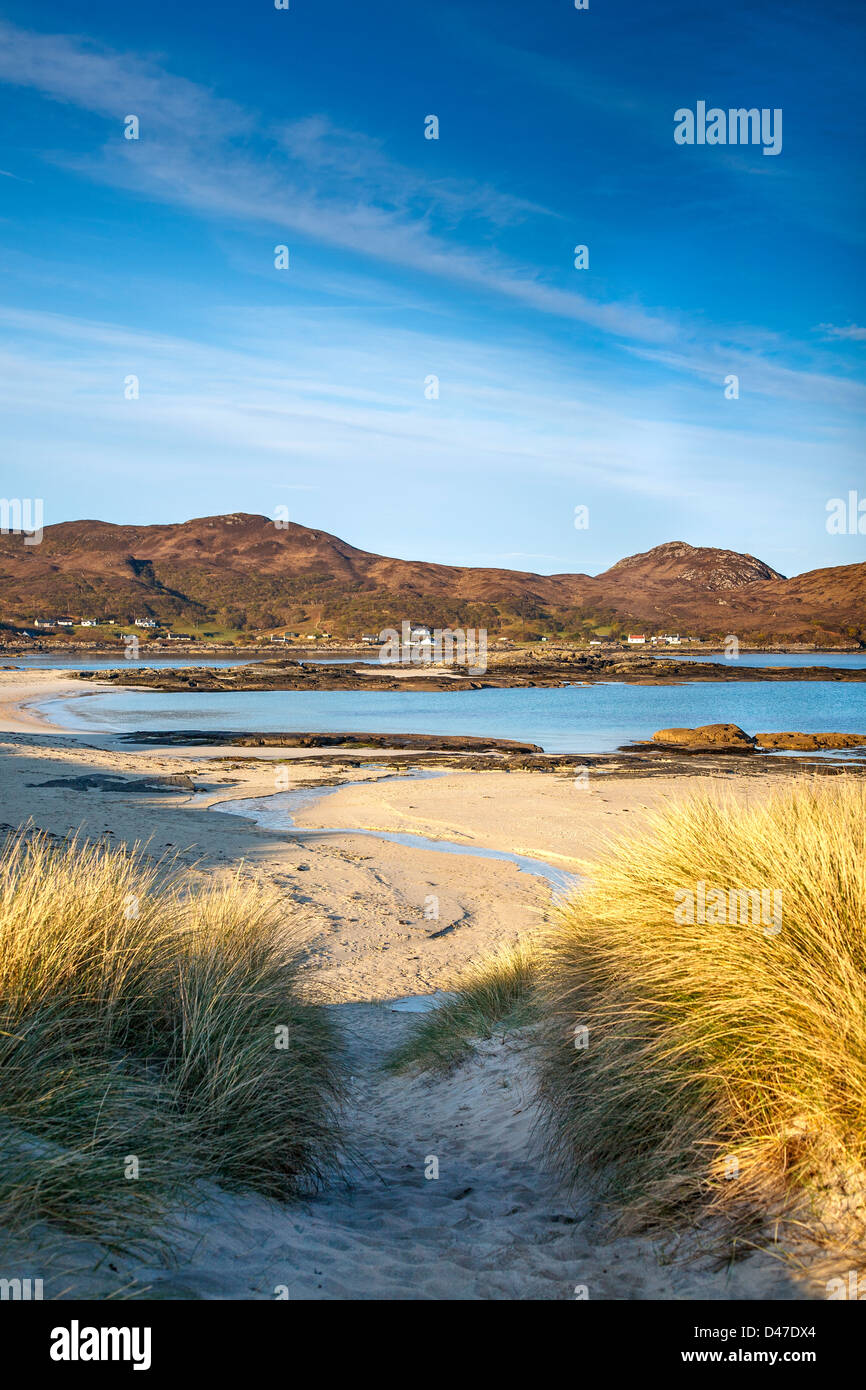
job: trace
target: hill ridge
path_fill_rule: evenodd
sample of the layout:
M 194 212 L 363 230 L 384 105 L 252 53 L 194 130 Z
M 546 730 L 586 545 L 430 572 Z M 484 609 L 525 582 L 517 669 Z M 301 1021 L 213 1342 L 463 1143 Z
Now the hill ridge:
M 674 540 L 623 558 L 596 576 L 580 573 L 554 574 L 409 561 L 365 551 L 320 528 L 279 522 L 255 513 L 233 513 L 137 527 L 84 518 L 45 526 L 41 544 L 24 546 L 22 535 L 0 535 L 0 621 L 20 625 L 63 615 L 127 621 L 143 616 L 175 626 L 211 620 L 225 628 L 263 631 L 287 627 L 351 637 L 409 620 L 442 627 L 485 626 L 492 635 L 580 637 L 597 630 L 643 627 L 705 638 L 733 633 L 745 639 L 840 643 L 866 639 L 866 563 L 831 567 L 787 578 L 753 555 Z

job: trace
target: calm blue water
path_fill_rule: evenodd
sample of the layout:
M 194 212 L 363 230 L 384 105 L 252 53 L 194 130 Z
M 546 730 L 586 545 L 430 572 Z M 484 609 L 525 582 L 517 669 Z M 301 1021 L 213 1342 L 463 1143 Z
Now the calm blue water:
M 255 656 L 231 657 L 202 657 L 191 655 L 173 658 L 151 658 L 143 656 L 136 662 L 125 660 L 122 649 L 114 656 L 109 658 L 71 657 L 55 654 L 10 657 L 5 662 L 0 656 L 0 666 L 9 665 L 26 669 L 46 669 L 92 671 L 111 669 L 125 666 L 158 669 L 182 668 L 192 665 L 206 667 L 230 667 L 268 659 L 275 659 L 278 653 Z M 304 656 L 304 660 L 316 664 L 337 664 L 349 661 L 353 664 L 374 664 L 375 658 L 348 658 L 344 657 L 318 658 Z
M 496 689 L 434 693 L 313 691 L 265 692 L 164 693 L 126 690 L 46 702 L 41 707 L 48 718 L 64 726 L 92 733 L 158 729 L 232 730 L 249 732 L 346 731 L 474 735 L 510 738 L 540 744 L 547 752 L 591 753 L 609 751 L 631 740 L 645 740 L 661 728 L 733 721 L 751 733 L 776 730 L 866 732 L 866 683 L 794 682 L 694 683 L 664 686 L 613 684 L 541 689 Z
M 230 667 L 260 660 L 274 659 L 281 654 L 279 649 L 272 654 L 238 657 L 201 657 L 189 655 L 172 658 L 153 658 L 141 657 L 137 663 L 127 663 L 120 649 L 115 656 L 103 658 L 75 657 L 53 654 L 10 656 L 6 661 L 0 655 L 0 664 L 24 668 L 95 671 L 136 664 L 142 668 L 167 669 L 194 665 L 206 667 Z M 866 667 L 866 652 L 824 653 L 783 653 L 742 653 L 736 664 L 740 666 L 772 666 L 797 667 L 823 665 L 841 668 Z M 641 653 L 657 659 L 672 659 L 702 663 L 727 661 L 722 651 L 710 654 L 682 654 L 672 650 Z M 364 656 L 319 658 L 305 655 L 302 659 L 313 664 L 381 664 L 378 657 Z
M 73 657 L 53 654 L 10 657 L 5 661 L 0 657 L 0 665 L 9 665 L 26 669 L 39 669 L 93 671 L 128 667 L 132 669 L 141 668 L 166 669 L 197 665 L 208 667 L 227 667 L 245 664 L 255 659 L 248 656 L 233 658 L 184 657 L 172 658 L 141 658 L 137 661 L 125 660 L 122 647 L 119 643 L 120 648 L 114 656 L 105 658 Z
M 680 654 L 674 649 L 668 649 L 664 652 L 653 651 L 651 655 L 656 659 L 672 659 L 701 663 L 712 662 L 741 667 L 757 667 L 774 666 L 795 668 L 814 666 L 825 666 L 837 668 L 866 668 L 866 652 L 850 652 L 834 653 L 830 652 L 794 653 L 742 652 L 736 661 L 727 659 L 722 650 L 712 654 Z

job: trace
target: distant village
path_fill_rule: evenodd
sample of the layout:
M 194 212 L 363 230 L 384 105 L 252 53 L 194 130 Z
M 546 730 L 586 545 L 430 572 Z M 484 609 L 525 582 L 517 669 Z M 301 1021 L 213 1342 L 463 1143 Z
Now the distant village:
M 123 641 L 130 627 L 145 631 L 151 639 L 186 642 L 220 639 L 217 631 L 178 632 L 150 616 L 136 616 L 131 621 L 109 617 L 78 617 L 64 615 L 33 619 L 29 626 L 18 628 L 18 636 L 37 639 L 52 633 L 70 634 L 79 629 L 89 630 L 112 629 L 119 640 Z M 379 633 L 363 633 L 356 637 L 337 638 L 329 631 L 321 629 L 309 632 L 281 629 L 266 633 L 249 632 L 246 637 L 283 645 L 316 642 L 379 647 L 383 642 Z M 675 634 L 653 634 L 638 632 L 625 635 L 592 636 L 588 640 L 588 646 L 595 648 L 625 647 L 634 648 L 691 645 L 702 645 L 701 639 Z M 437 630 L 424 623 L 408 622 L 403 627 L 413 648 L 433 651 Z M 526 641 L 530 646 L 533 642 L 574 644 L 574 640 L 557 635 L 545 634 Z M 492 639 L 497 646 L 515 646 L 514 638 L 500 637 Z

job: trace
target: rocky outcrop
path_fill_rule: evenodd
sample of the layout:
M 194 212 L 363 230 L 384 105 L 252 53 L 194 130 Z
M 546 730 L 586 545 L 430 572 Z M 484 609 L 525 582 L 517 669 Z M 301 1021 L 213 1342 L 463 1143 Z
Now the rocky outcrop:
M 654 745 L 661 748 L 686 752 L 734 752 L 738 753 L 786 751 L 798 752 L 827 751 L 866 747 L 866 735 L 841 733 L 767 732 L 751 736 L 735 724 L 716 724 L 693 728 L 668 728 L 657 731 L 653 736 L 652 745 L 637 745 L 647 749 Z
M 664 746 L 691 749 L 706 749 L 748 752 L 753 750 L 757 741 L 738 726 L 731 724 L 714 724 L 695 728 L 670 728 L 657 731 L 653 736 L 653 742 Z
M 118 669 L 70 672 L 73 679 L 170 692 L 316 690 L 441 692 L 487 688 L 548 687 L 607 681 L 652 685 L 728 681 L 866 681 L 866 667 L 753 667 L 634 657 L 611 658 L 578 652 L 549 654 L 535 650 L 491 656 L 485 674 L 472 674 L 472 668 L 373 666 L 344 663 L 329 665 L 286 659 L 262 661 L 231 667 L 152 668 L 132 663 Z
M 648 551 L 624 558 L 607 570 L 600 578 L 609 579 L 627 574 L 629 578 L 693 586 L 704 591 L 733 590 L 760 580 L 783 580 L 784 576 L 754 556 L 717 548 L 697 547 L 678 541 L 661 544 Z
M 757 744 L 764 750 L 799 751 L 840 750 L 861 747 L 866 747 L 866 735 L 833 732 L 815 733 L 796 732 L 780 732 L 760 733 L 756 735 Z
M 248 748 L 308 748 L 416 750 L 471 753 L 542 754 L 542 747 L 533 743 L 492 737 L 401 733 L 339 732 L 278 732 L 246 733 L 229 730 L 148 730 L 120 735 L 123 740 L 131 743 L 162 746 L 234 746 Z

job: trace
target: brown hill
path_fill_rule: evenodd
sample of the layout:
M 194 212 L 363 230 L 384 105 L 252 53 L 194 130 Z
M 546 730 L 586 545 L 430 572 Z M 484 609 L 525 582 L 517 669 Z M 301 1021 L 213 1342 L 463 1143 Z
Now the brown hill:
M 784 579 L 782 575 L 753 556 L 722 549 L 694 547 L 684 542 L 670 542 L 619 561 L 599 577 L 610 585 L 621 579 L 632 588 L 639 583 L 687 584 L 705 591 L 737 589 L 760 580 Z
M 291 523 L 281 530 L 267 517 L 239 513 L 176 524 L 138 527 L 79 520 L 47 527 L 40 545 L 25 546 L 20 535 L 0 536 L 1 620 L 22 625 L 50 616 L 150 618 L 178 626 L 208 623 L 251 629 L 323 627 L 338 636 L 350 636 L 411 620 L 437 626 L 485 626 L 493 634 L 532 636 L 545 632 L 576 636 L 593 627 L 643 625 L 707 637 L 736 633 L 742 637 L 837 643 L 866 636 L 866 563 L 818 571 L 787 579 L 753 556 L 673 542 L 625 559 L 596 577 L 580 574 L 543 575 L 500 569 L 478 569 L 399 560 L 365 552 L 326 532 Z

